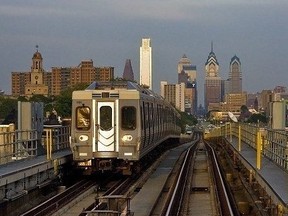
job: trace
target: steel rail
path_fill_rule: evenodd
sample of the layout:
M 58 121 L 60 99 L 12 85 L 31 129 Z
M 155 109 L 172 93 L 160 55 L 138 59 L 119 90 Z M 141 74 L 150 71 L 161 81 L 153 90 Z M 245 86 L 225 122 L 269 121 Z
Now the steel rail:
M 194 151 L 197 145 L 193 144 L 186 152 L 185 157 L 178 176 L 170 201 L 165 214 L 166 216 L 173 215 L 171 214 L 175 215 L 175 211 L 176 205 L 182 202 L 184 191 L 184 185 L 186 184 L 188 172 L 188 167 L 191 161 L 191 155 Z M 179 215 L 179 212 L 181 208 L 181 205 L 178 205 L 176 215 Z M 183 183 L 181 187 L 180 184 L 180 183 Z M 180 195 L 180 200 L 179 197 L 179 193 Z
M 64 191 L 54 196 L 46 201 L 31 209 L 20 215 L 23 216 L 29 216 L 46 215 L 50 215 L 66 204 L 80 194 L 84 192 L 95 185 L 95 183 L 91 181 L 83 180 L 82 180 Z
M 216 172 L 215 171 L 216 178 L 220 180 L 220 186 L 221 187 L 217 186 L 217 191 L 224 195 L 225 201 L 226 202 L 219 202 L 221 203 L 221 207 L 222 215 L 233 216 L 235 215 L 232 207 L 230 201 L 227 191 L 226 186 L 224 182 L 223 177 L 220 170 L 218 161 L 213 148 L 207 143 L 205 143 L 209 148 L 212 154 L 213 158 L 214 165 L 213 167 Z M 219 195 L 220 197 L 220 194 Z
M 101 198 L 103 199 L 111 197 L 115 198 L 123 196 L 123 193 L 126 192 L 127 189 L 133 180 L 130 178 L 126 178 L 123 182 L 123 180 L 118 181 L 114 184 L 112 188 L 111 188 L 102 195 Z M 105 210 L 107 207 L 106 203 L 102 202 L 100 202 L 95 205 L 95 203 L 94 203 L 87 208 L 82 211 L 79 215 L 79 216 L 83 216 L 88 215 L 92 213 L 103 213 L 111 210 Z

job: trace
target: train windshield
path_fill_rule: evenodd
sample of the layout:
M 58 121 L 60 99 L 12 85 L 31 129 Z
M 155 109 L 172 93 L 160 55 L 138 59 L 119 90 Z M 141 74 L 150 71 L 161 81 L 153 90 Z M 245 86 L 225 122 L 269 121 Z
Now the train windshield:
M 107 131 L 111 130 L 112 126 L 112 108 L 109 106 L 102 106 L 100 109 L 100 124 L 101 130 Z
M 90 114 L 91 116 L 90 108 L 86 106 L 81 106 L 83 107 L 77 107 L 76 110 L 76 128 L 82 130 L 88 130 L 90 127 Z
M 122 122 L 121 126 L 123 130 L 135 130 L 136 128 L 136 108 L 132 106 L 125 106 L 127 107 L 123 107 L 122 110 L 121 116 Z

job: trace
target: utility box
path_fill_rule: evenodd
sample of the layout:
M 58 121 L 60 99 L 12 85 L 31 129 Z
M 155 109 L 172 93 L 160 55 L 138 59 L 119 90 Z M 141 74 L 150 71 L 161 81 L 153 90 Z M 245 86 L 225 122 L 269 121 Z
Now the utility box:
M 288 128 L 288 100 L 283 100 L 279 101 L 275 101 L 270 103 L 269 118 L 269 123 L 272 129 L 277 129 L 284 130 Z
M 20 131 L 27 131 L 36 130 L 37 132 L 37 137 L 30 137 L 35 133 L 22 133 L 21 138 L 21 139 L 25 140 L 32 139 L 41 139 L 42 134 L 43 130 L 43 117 L 44 107 L 42 102 L 24 102 L 18 101 L 18 128 L 16 128 Z

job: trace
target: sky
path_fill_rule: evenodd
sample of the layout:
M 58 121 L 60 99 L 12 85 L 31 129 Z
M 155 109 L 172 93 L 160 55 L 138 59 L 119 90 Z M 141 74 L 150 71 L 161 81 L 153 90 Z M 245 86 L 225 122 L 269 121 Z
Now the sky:
M 11 71 L 30 71 L 33 55 L 36 50 L 36 44 L 43 58 L 43 66 L 46 71 L 51 71 L 51 67 L 65 67 L 78 66 L 81 61 L 87 59 L 92 59 L 95 66 L 115 66 L 115 77 L 122 77 L 126 59 L 131 59 L 135 79 L 139 81 L 139 50 L 141 43 L 141 39 L 147 37 L 151 38 L 153 61 L 153 90 L 160 94 L 160 81 L 164 80 L 170 83 L 177 83 L 177 64 L 184 53 L 197 68 L 197 79 L 199 103 L 203 103 L 204 79 L 205 75 L 204 68 L 205 63 L 211 50 L 211 41 L 213 41 L 213 49 L 220 66 L 220 76 L 223 80 L 228 78 L 230 60 L 235 54 L 239 57 L 241 62 L 243 82 L 243 90 L 251 93 L 255 93 L 264 89 L 274 89 L 276 85 L 288 86 L 288 71 L 286 67 L 288 55 L 288 0 L 182 0 L 101 0 L 24 0 L 1 0 L 0 5 L 0 89 L 4 90 L 7 94 L 11 94 Z

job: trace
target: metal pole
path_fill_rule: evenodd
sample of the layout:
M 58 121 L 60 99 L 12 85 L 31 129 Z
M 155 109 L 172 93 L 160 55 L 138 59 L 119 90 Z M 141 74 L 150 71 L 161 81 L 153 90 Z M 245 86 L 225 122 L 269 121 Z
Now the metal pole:
M 241 126 L 239 123 L 238 132 L 238 151 L 241 152 L 242 148 L 242 146 L 241 143 L 242 145 L 241 140 Z
M 46 141 L 46 159 L 49 160 L 50 160 L 49 155 L 50 150 L 49 149 L 49 144 L 48 135 L 48 131 L 47 130 L 43 130 L 45 131 Z
M 257 131 L 257 146 L 256 159 L 257 157 L 256 161 L 256 165 L 258 170 L 262 169 L 261 168 L 261 132 L 259 131 Z
M 230 139 L 230 143 L 232 143 L 232 124 L 231 123 L 229 124 L 230 128 L 229 126 Z

